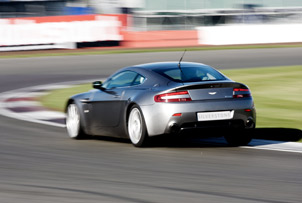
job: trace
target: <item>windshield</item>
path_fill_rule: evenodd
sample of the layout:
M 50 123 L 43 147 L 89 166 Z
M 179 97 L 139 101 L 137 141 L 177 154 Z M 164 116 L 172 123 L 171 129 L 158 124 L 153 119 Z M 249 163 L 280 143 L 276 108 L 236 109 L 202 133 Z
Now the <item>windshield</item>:
M 197 66 L 193 67 L 182 67 L 181 70 L 177 67 L 170 68 L 156 69 L 152 70 L 163 76 L 173 81 L 178 82 L 193 82 L 210 81 L 225 80 L 226 78 L 220 73 L 214 69 L 210 67 L 206 66 Z

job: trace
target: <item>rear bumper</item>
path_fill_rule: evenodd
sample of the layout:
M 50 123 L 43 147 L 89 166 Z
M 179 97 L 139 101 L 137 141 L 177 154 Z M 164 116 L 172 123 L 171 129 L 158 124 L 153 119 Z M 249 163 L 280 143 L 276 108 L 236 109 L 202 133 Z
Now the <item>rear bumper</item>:
M 238 128 L 247 129 L 254 128 L 256 123 L 256 111 L 254 107 L 253 99 L 245 99 L 210 101 L 206 101 L 178 103 L 157 103 L 153 105 L 141 107 L 144 115 L 147 129 L 149 136 L 161 135 L 162 134 L 177 133 L 189 130 L 199 130 L 207 128 Z M 197 112 L 230 111 L 234 109 L 234 115 L 232 119 L 225 120 L 211 121 L 197 121 Z M 181 116 L 172 116 L 177 113 L 181 113 Z M 245 109 L 250 109 L 250 111 L 246 113 Z
M 189 131 L 191 130 L 198 131 L 198 130 L 202 132 L 203 129 L 213 129 L 217 130 L 230 129 L 250 129 L 255 128 L 256 123 L 255 118 L 255 109 L 250 112 L 246 112 L 243 110 L 235 110 L 233 119 L 224 120 L 208 121 L 197 121 L 197 113 L 187 113 L 183 115 L 183 118 L 171 118 L 169 122 L 168 121 L 169 125 L 166 126 L 165 133 L 177 133 Z M 196 118 L 192 118 L 193 115 Z

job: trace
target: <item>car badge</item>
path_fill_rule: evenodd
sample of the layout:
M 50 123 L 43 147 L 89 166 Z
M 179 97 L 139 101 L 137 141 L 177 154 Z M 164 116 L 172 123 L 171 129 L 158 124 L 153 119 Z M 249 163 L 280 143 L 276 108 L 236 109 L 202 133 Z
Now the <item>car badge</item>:
M 210 95 L 214 95 L 218 92 L 209 92 Z

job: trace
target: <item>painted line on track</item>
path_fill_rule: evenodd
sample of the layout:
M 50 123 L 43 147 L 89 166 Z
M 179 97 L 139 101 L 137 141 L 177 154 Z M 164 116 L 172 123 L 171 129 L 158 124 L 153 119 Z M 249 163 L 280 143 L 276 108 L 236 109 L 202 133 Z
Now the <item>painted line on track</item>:
M 260 140 L 255 140 L 257 139 L 253 140 L 252 141 L 249 145 L 250 146 L 243 146 L 240 148 L 256 149 L 267 150 L 278 151 L 287 152 L 302 153 L 302 143 L 294 142 L 284 142 L 278 141 Z
M 298 153 L 302 153 L 302 143 L 294 142 L 277 141 L 269 140 L 254 139 L 247 145 L 249 146 L 242 146 L 239 148 L 254 149 L 269 150 L 273 151 L 290 152 Z M 227 146 L 227 142 L 226 141 L 223 137 L 218 137 L 220 138 L 211 138 L 201 139 L 200 141 L 204 143 L 215 144 L 219 144 L 222 146 Z
M 37 98 L 47 94 L 52 90 L 71 87 L 75 85 L 87 83 L 95 80 L 91 79 L 89 80 L 82 80 L 67 82 L 58 83 L 28 87 L 0 93 L 0 115 L 12 118 L 31 122 L 48 125 L 59 127 L 65 127 L 64 120 L 65 122 L 65 114 L 61 112 L 50 110 L 44 107 L 40 103 Z M 104 80 L 98 78 L 97 80 Z

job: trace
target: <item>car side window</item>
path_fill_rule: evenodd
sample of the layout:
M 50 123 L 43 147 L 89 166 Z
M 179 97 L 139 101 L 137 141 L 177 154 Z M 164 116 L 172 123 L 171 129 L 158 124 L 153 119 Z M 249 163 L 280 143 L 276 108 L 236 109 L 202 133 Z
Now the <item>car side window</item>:
M 116 75 L 115 75 L 105 83 L 104 82 L 103 87 L 109 89 L 118 87 L 122 87 L 131 86 L 136 78 L 138 74 L 132 71 L 126 71 L 119 73 Z

